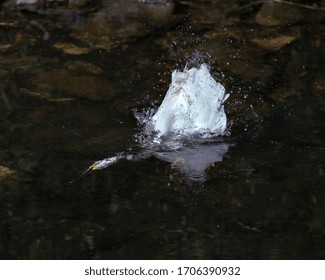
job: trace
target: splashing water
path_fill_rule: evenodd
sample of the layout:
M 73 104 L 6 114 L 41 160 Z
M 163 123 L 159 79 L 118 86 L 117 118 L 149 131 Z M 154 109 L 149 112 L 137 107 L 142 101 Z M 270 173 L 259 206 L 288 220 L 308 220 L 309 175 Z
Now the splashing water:
M 219 83 L 217 83 L 211 75 L 206 64 L 202 64 L 198 69 L 194 67 L 189 70 L 185 69 L 183 72 L 175 70 L 172 74 L 172 82 L 166 95 L 161 105 L 155 115 L 148 122 L 146 128 L 157 132 L 159 136 L 166 135 L 172 133 L 183 135 L 187 135 L 200 134 L 203 138 L 223 135 L 225 131 L 227 123 L 227 119 L 224 110 L 223 102 L 229 97 L 229 94 L 225 94 L 225 88 Z
M 152 108 L 141 112 L 135 111 L 134 114 L 138 121 L 143 127 L 142 131 L 136 136 L 136 140 L 143 149 L 143 151 L 137 154 L 119 153 L 113 157 L 106 158 L 102 160 L 94 162 L 78 179 L 90 171 L 105 168 L 121 159 L 134 160 L 147 158 L 153 156 L 164 161 L 171 162 L 174 167 L 184 173 L 190 181 L 204 182 L 205 178 L 205 170 L 214 163 L 222 161 L 223 157 L 228 150 L 230 144 L 222 142 L 216 136 L 224 136 L 227 126 L 227 118 L 224 109 L 223 103 L 229 96 L 222 85 L 214 80 L 210 73 L 207 65 L 203 63 L 198 67 L 194 67 L 188 70 L 185 66 L 184 72 L 175 70 L 172 74 L 172 82 L 162 103 L 156 112 Z

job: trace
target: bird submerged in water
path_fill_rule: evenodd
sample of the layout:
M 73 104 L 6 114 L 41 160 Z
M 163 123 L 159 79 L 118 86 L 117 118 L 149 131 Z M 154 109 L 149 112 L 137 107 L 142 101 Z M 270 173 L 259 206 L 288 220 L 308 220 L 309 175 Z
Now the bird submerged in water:
M 172 142 L 176 139 L 171 136 L 198 136 L 201 138 L 210 138 L 224 135 L 227 125 L 227 118 L 224 109 L 223 103 L 230 95 L 225 93 L 225 88 L 212 77 L 206 64 L 201 64 L 200 67 L 194 67 L 190 69 L 185 68 L 183 72 L 175 70 L 172 74 L 172 81 L 170 86 L 162 103 L 156 113 L 150 118 L 146 120 L 145 133 L 156 135 L 152 139 L 153 145 L 149 145 L 150 149 L 145 150 L 140 153 L 135 155 L 122 152 L 117 154 L 113 157 L 106 158 L 95 162 L 75 180 L 70 182 L 78 180 L 91 171 L 106 168 L 111 165 L 122 159 L 132 160 L 154 156 L 160 159 L 171 162 L 175 162 L 175 150 L 187 161 L 184 166 L 184 172 L 196 170 L 201 174 L 209 165 L 222 160 L 224 154 L 227 152 L 229 145 L 225 143 L 219 143 L 213 146 L 206 146 L 199 143 L 190 147 L 177 143 Z M 163 153 L 159 152 L 161 143 L 168 139 L 169 151 Z M 148 146 L 143 143 L 144 150 Z M 205 155 L 203 160 L 201 155 Z
M 171 133 L 186 135 L 200 134 L 204 137 L 209 136 L 219 136 L 224 134 L 227 124 L 227 118 L 224 109 L 223 103 L 230 95 L 225 93 L 225 88 L 212 77 L 206 64 L 202 64 L 199 68 L 192 68 L 189 70 L 185 68 L 183 72 L 175 70 L 172 74 L 172 82 L 166 95 L 156 114 L 152 118 L 151 122 L 147 124 L 153 126 L 153 130 L 157 132 L 159 136 Z

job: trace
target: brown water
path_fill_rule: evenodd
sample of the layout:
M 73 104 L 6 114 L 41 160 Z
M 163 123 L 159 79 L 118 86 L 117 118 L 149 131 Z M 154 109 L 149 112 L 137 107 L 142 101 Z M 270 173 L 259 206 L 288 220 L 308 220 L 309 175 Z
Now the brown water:
M 300 5 L 257 3 L 253 1 L 85 1 L 55 1 L 39 5 L 16 6 L 14 1 L 2 1 L 0 19 L 0 207 L 0 254 L 2 259 L 320 259 L 325 258 L 324 109 L 324 7 L 312 5 L 313 1 L 298 1 Z M 68 184 L 94 161 L 124 151 L 141 152 L 142 148 L 137 143 L 135 135 L 141 131 L 133 114 L 132 109 L 147 109 L 159 105 L 168 88 L 172 69 L 183 68 L 198 52 L 211 67 L 211 72 L 225 87 L 231 95 L 225 105 L 232 133 L 223 140 L 232 145 L 223 160 L 208 168 L 204 184 L 192 183 L 169 163 L 154 157 L 136 161 L 121 161 L 105 170 L 94 172 L 73 184 Z

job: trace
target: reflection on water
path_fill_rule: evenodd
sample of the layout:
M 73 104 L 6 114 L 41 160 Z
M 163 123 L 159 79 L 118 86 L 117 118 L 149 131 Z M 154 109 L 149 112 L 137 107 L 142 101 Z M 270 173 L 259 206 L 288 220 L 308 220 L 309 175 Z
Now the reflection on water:
M 222 2 L 154 1 L 34 1 L 38 4 L 16 6 L 16 1 L 1 1 L 0 28 L 0 193 L 0 258 L 13 259 L 152 259 L 192 258 L 207 259 L 308 259 L 325 258 L 324 183 L 324 77 L 323 73 L 324 41 L 324 12 L 319 1 L 297 1 L 293 4 L 227 1 Z M 132 113 L 136 109 L 157 107 L 166 93 L 172 69 L 182 69 L 196 51 L 209 54 L 212 75 L 224 85 L 230 95 L 225 108 L 231 127 L 231 147 L 222 143 L 190 143 L 175 152 L 144 150 L 137 137 L 141 131 Z M 85 179 L 69 184 L 92 160 L 122 152 L 137 156 L 136 160 L 122 159 L 107 169 L 89 174 Z M 205 184 L 189 184 L 188 173 L 195 179 L 205 179 Z
M 159 159 L 172 163 L 172 167 L 179 170 L 186 175 L 186 177 L 190 182 L 198 182 L 203 183 L 206 179 L 206 174 L 205 172 L 207 168 L 216 163 L 221 161 L 228 150 L 230 144 L 224 143 L 215 144 L 215 143 L 210 145 L 198 144 L 189 147 L 185 147 L 179 150 L 168 152 L 155 152 L 154 155 Z

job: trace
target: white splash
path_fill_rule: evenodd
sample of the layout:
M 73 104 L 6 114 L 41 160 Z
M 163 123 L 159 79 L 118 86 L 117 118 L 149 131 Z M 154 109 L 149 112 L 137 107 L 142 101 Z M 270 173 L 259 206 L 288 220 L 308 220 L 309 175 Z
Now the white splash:
M 192 68 L 189 70 L 185 69 L 183 72 L 175 70 L 172 74 L 172 81 L 168 91 L 161 105 L 156 113 L 148 123 L 147 128 L 155 130 L 159 136 L 171 133 L 184 135 L 201 134 L 202 137 L 216 136 L 223 135 L 226 129 L 227 123 L 227 118 L 224 109 L 223 103 L 230 95 L 225 93 L 225 88 L 212 77 L 206 64 L 202 64 L 199 68 Z
M 172 163 L 172 165 L 185 174 L 189 181 L 205 182 L 205 169 L 217 162 L 221 162 L 228 149 L 230 144 L 221 142 L 213 137 L 224 135 L 227 127 L 227 119 L 224 108 L 224 102 L 230 95 L 225 93 L 225 88 L 212 77 L 206 64 L 201 64 L 199 68 L 194 67 L 189 70 L 185 68 L 183 72 L 175 70 L 172 74 L 172 81 L 168 91 L 161 105 L 156 113 L 151 109 L 140 112 L 135 112 L 135 116 L 144 128 L 136 140 L 144 150 L 136 154 L 124 153 L 119 153 L 115 156 L 94 162 L 77 180 L 90 171 L 105 168 L 117 162 L 121 159 L 132 160 L 141 160 L 153 156 L 159 159 Z

